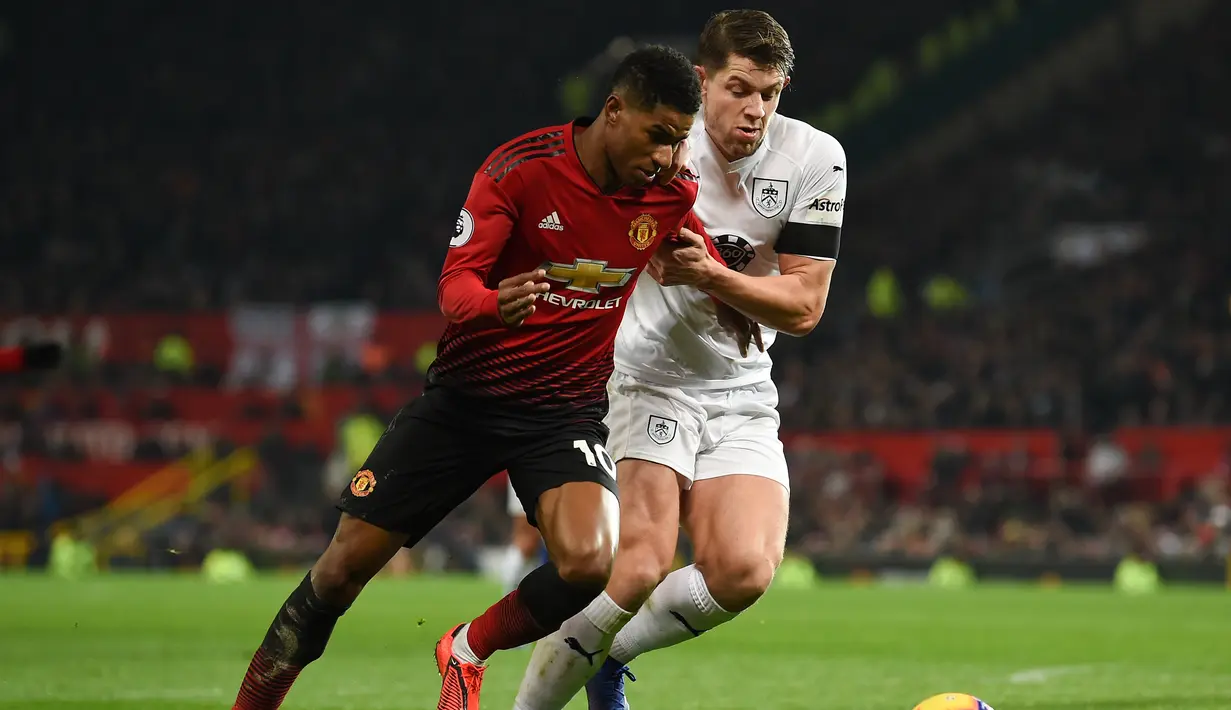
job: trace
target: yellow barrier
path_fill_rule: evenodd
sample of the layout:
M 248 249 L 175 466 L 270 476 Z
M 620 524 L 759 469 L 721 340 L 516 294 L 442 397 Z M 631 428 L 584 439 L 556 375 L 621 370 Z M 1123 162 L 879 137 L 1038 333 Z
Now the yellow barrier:
M 206 450 L 195 452 L 159 470 L 115 498 L 102 508 L 74 519 L 59 522 L 53 526 L 52 531 L 68 529 L 76 536 L 95 544 L 101 564 L 116 552 L 139 554 L 143 551 L 140 534 L 166 522 L 205 499 L 210 493 L 250 472 L 257 465 L 258 457 L 251 448 L 237 450 L 223 459 L 217 460 Z M 233 492 L 233 498 L 242 498 L 246 493 Z
M 7 567 L 14 568 L 24 568 L 29 557 L 34 550 L 36 541 L 33 532 L 24 531 L 0 532 L 0 570 Z

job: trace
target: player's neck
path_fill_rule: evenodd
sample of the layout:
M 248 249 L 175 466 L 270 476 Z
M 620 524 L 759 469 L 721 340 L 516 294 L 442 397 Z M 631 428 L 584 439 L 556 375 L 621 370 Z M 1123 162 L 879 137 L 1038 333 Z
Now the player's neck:
M 583 168 L 598 188 L 604 193 L 613 193 L 623 187 L 611 165 L 603 145 L 602 125 L 597 119 L 592 125 L 583 128 L 579 126 L 574 128 L 573 138 L 575 150 Z

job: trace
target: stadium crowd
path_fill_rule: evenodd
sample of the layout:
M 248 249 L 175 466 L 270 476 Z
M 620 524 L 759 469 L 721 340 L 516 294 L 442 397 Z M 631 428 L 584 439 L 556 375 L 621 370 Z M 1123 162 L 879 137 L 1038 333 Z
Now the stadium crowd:
M 425 38 L 421 25 L 447 21 L 447 6 L 410 10 L 393 2 L 360 20 L 340 6 L 312 3 L 288 32 L 279 17 L 239 4 L 202 5 L 193 16 L 157 3 L 82 8 L 50 2 L 9 22 L 44 33 L 49 41 L 0 54 L 0 126 L 5 134 L 0 197 L 0 314 L 223 308 L 239 303 L 366 299 L 388 308 L 433 309 L 438 266 L 473 164 L 508 133 L 561 119 L 549 77 L 561 76 L 557 51 L 528 49 L 505 31 L 510 18 L 498 13 L 469 17 L 460 37 Z M 1221 3 L 1203 26 L 1163 43 L 1020 125 L 920 174 L 864 189 L 856 154 L 843 252 L 825 319 L 815 335 L 775 347 L 785 430 L 1045 427 L 1092 438 L 1119 425 L 1231 424 L 1231 159 L 1231 102 L 1225 91 L 1231 59 L 1217 32 L 1231 10 Z M 965 486 L 937 474 L 926 495 L 904 504 L 871 455 L 803 448 L 790 452 L 796 489 L 792 545 L 807 552 L 872 549 L 930 556 L 960 540 L 982 551 L 1050 550 L 1069 555 L 1098 555 L 1142 545 L 1168 555 L 1223 555 L 1229 457 L 1202 482 L 1162 506 L 1138 508 L 1084 473 L 1090 450 L 1077 448 L 1058 461 L 994 459 L 970 461 Z M 324 451 L 285 445 L 274 430 L 260 450 L 266 491 L 244 510 L 217 502 L 164 528 L 165 549 L 198 550 L 242 540 L 273 555 L 315 555 L 332 523 Z M 70 414 L 13 382 L 0 384 L 0 421 L 34 432 L 0 454 L 0 528 L 34 527 L 93 503 L 51 488 L 21 464 L 23 453 L 74 456 L 39 443 L 38 428 Z M 473 543 L 503 536 L 500 488 L 479 495 L 429 540 L 462 566 Z M 1066 227 L 1094 234 L 1106 226 L 1142 237 L 1133 249 L 1076 266 L 1058 263 L 1053 246 Z M 152 370 L 119 372 L 105 363 L 81 363 L 73 381 L 87 415 L 91 388 L 152 389 L 167 384 Z M 849 88 L 869 59 L 867 37 L 854 30 L 827 38 L 825 80 Z M 816 107 L 819 55 L 797 71 L 812 87 L 787 94 L 784 113 Z M 930 20 L 912 12 L 875 46 L 901 52 Z M 940 274 L 960 283 L 961 298 L 940 305 L 928 298 L 928 284 Z M 867 295 L 874 277 L 892 275 L 893 309 L 879 310 Z M 598 28 L 573 38 L 570 50 L 581 66 L 601 43 Z M 461 47 L 493 45 L 501 64 L 482 66 Z M 1022 472 L 1040 467 L 1079 471 L 1036 485 Z M 147 409 L 144 418 L 173 418 L 175 413 Z M 169 458 L 182 452 L 153 449 L 146 455 Z M 1148 471 L 1149 461 L 1133 460 L 1132 471 Z
M 382 0 L 365 5 L 363 12 L 321 1 L 298 3 L 291 23 L 281 10 L 231 1 L 176 8 L 149 1 L 88 8 L 53 0 L 7 14 L 7 55 L 0 55 L 0 120 L 6 148 L 0 170 L 8 187 L 0 197 L 0 240 L 16 251 L 0 263 L 0 312 L 222 307 L 241 301 L 304 302 L 362 296 L 384 307 L 432 307 L 440 259 L 475 167 L 493 147 L 529 129 L 563 121 L 556 84 L 608 46 L 615 26 L 637 35 L 657 34 L 657 27 L 696 28 L 700 19 L 685 7 L 654 6 L 655 28 L 645 27 L 643 3 L 614 4 L 595 17 L 590 8 L 549 3 L 487 7 L 478 13 L 447 4 L 414 6 Z M 937 20 L 934 7 L 893 0 L 894 25 L 876 30 L 856 21 L 857 8 L 808 9 L 786 1 L 765 6 L 788 26 L 808 27 L 820 20 L 845 26 L 821 47 L 801 47 L 794 102 L 813 110 L 825 97 L 848 92 L 877 54 L 904 54 Z M 553 40 L 540 44 L 508 29 L 537 8 L 536 29 Z M 950 13 L 981 6 L 979 0 L 949 0 Z

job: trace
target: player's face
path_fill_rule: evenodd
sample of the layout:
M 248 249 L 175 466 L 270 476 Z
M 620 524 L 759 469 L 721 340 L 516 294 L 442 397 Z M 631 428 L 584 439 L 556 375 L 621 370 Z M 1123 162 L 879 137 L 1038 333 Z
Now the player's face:
M 621 101 L 614 117 L 608 149 L 608 156 L 615 174 L 622 184 L 639 187 L 651 183 L 658 172 L 671 164 L 674 151 L 687 137 L 695 118 L 660 104 L 651 110 L 642 109 Z
M 725 67 L 711 74 L 703 68 L 699 68 L 703 81 L 703 101 L 706 131 L 728 160 L 736 160 L 753 154 L 763 139 L 771 118 L 776 112 L 782 91 L 789 81 L 778 69 L 760 66 L 748 58 L 732 54 Z

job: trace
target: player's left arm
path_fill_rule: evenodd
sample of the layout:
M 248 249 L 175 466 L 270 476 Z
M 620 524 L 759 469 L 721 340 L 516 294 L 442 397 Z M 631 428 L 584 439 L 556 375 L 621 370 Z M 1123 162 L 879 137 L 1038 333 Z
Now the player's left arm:
M 703 289 L 759 322 L 780 332 L 795 336 L 805 336 L 816 327 L 825 309 L 838 253 L 847 185 L 846 156 L 840 144 L 830 136 L 824 135 L 818 138 L 806 153 L 802 184 L 787 221 L 776 242 L 780 275 L 756 277 L 727 269 L 713 270 L 710 283 L 700 284 Z
M 665 240 L 646 269 L 654 279 L 664 286 L 693 286 L 741 312 L 753 320 L 782 332 L 800 336 L 807 334 L 815 327 L 823 310 L 834 262 L 803 257 L 780 256 L 780 276 L 754 277 L 731 270 L 720 258 L 714 245 L 691 217 L 680 230 L 678 236 Z
M 780 258 L 780 275 L 756 277 L 733 271 L 717 272 L 709 285 L 699 286 L 706 292 L 744 313 L 757 322 L 780 332 L 799 337 L 806 335 L 816 327 L 824 311 L 835 261 L 783 254 Z

